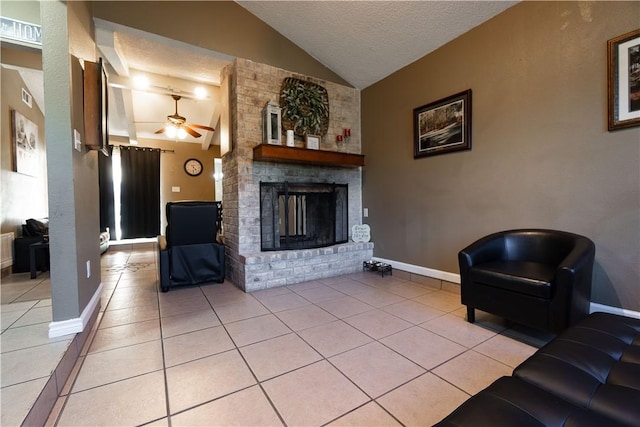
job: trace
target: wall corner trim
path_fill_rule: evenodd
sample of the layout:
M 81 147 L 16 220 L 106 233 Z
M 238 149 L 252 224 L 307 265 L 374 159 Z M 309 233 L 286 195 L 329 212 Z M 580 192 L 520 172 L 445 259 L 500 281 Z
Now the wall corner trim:
M 414 265 L 392 260 L 377 257 L 373 257 L 374 260 L 386 263 L 391 264 L 393 268 L 416 274 L 450 282 L 460 284 L 460 275 L 448 272 L 428 268 Z
M 100 302 L 103 288 L 103 284 L 101 282 L 93 296 L 81 314 L 79 318 L 74 318 L 62 321 L 52 322 L 49 325 L 49 332 L 48 334 L 49 338 L 54 338 L 77 333 L 81 333 L 90 320 L 92 315 Z

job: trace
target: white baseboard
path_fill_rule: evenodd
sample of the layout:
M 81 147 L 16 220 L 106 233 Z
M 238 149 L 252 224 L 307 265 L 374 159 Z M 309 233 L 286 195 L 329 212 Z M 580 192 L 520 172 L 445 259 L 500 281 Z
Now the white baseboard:
M 590 313 L 597 312 L 602 312 L 620 315 L 640 319 L 640 312 L 635 311 L 616 307 L 609 306 L 597 303 L 591 302 L 590 305 Z
M 49 325 L 49 338 L 54 338 L 71 334 L 81 333 L 89 321 L 100 301 L 103 288 L 102 282 L 99 286 L 79 318 L 75 318 L 62 321 L 52 322 Z
M 404 271 L 450 282 L 460 284 L 460 275 L 405 263 L 377 257 L 373 257 L 374 260 L 390 264 L 395 268 Z M 597 311 L 621 315 L 634 318 L 640 318 L 640 312 L 591 302 L 590 305 L 590 313 L 599 312 Z
M 390 264 L 394 268 L 411 273 L 418 274 L 423 276 L 430 277 L 454 283 L 460 284 L 460 275 L 419 266 L 377 257 L 373 257 L 374 260 Z

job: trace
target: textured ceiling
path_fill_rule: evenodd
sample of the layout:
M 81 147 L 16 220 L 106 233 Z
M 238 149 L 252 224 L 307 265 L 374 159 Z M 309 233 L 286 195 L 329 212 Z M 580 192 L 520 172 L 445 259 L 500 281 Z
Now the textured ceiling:
M 357 88 L 363 89 L 422 57 L 515 4 L 515 1 L 236 1 L 244 8 L 265 22 Z
M 180 42 L 141 37 L 133 32 L 128 33 L 120 31 L 117 35 L 117 42 L 122 54 L 126 59 L 129 68 L 146 72 L 216 85 L 220 85 L 221 70 L 230 62 L 230 58 L 219 55 L 213 56 L 210 51 Z

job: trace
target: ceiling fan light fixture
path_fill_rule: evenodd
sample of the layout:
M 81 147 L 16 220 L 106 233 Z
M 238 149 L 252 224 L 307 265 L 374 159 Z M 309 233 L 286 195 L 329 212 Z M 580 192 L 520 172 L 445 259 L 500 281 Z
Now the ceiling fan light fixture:
M 177 130 L 174 125 L 168 124 L 165 127 L 165 131 L 166 135 L 170 138 L 175 138 L 177 134 Z
M 194 94 L 197 100 L 198 99 L 205 99 L 207 94 L 207 92 L 205 88 L 201 86 L 199 86 L 194 89 Z
M 150 84 L 150 82 L 147 76 L 140 74 L 133 76 L 133 78 L 134 86 L 139 89 L 145 89 L 149 88 Z
M 200 129 L 213 132 L 215 129 L 211 127 L 193 123 L 186 123 L 186 118 L 178 114 L 178 102 L 182 96 L 173 94 L 171 96 L 175 103 L 175 113 L 167 116 L 167 120 L 164 127 L 155 132 L 155 134 L 166 134 L 167 137 L 172 139 L 174 138 L 185 139 L 189 134 L 194 138 L 202 137 L 200 133 L 194 130 L 194 128 Z

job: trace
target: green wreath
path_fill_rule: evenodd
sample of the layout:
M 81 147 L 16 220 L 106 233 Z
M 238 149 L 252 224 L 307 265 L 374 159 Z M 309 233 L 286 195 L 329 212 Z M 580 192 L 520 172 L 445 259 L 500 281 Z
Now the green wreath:
M 317 84 L 295 78 L 285 78 L 282 87 L 280 104 L 282 108 L 282 122 L 284 130 L 293 130 L 295 134 L 303 137 L 306 135 L 314 135 L 325 136 L 328 130 L 329 118 L 329 110 L 328 95 L 325 88 Z

